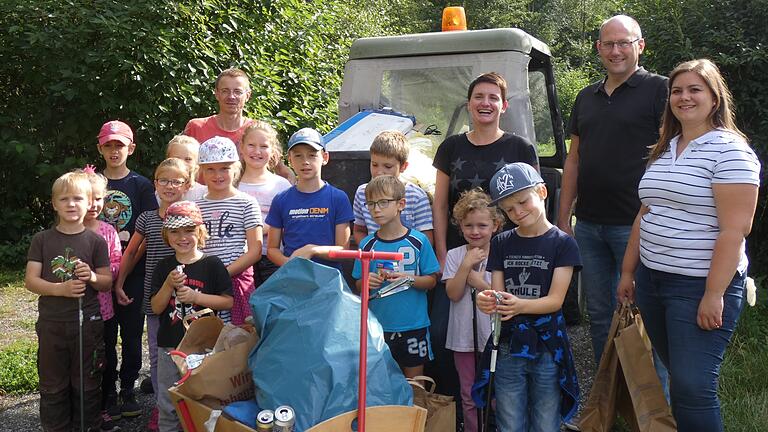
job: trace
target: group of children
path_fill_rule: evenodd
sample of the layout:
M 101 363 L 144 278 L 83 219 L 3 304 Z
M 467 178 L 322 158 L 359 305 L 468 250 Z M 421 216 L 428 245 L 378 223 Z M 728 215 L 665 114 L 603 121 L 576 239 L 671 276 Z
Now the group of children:
M 535 168 L 525 163 L 506 164 L 490 182 L 490 195 L 478 188 L 463 193 L 452 209 L 454 220 L 467 244 L 448 250 L 442 270 L 432 245 L 432 207 L 425 191 L 399 177 L 407 166 L 409 146 L 402 132 L 382 132 L 370 147 L 372 181 L 359 187 L 351 204 L 345 193 L 322 180 L 321 173 L 329 158 L 322 135 L 310 128 L 300 129 L 287 141 L 288 160 L 297 177 L 294 185 L 271 171 L 283 157 L 275 129 L 258 120 L 246 128 L 238 146 L 228 138 L 216 136 L 200 144 L 192 137 L 177 136 L 168 144 L 165 160 L 158 165 L 152 182 L 128 169 L 126 163 L 135 148 L 131 129 L 121 121 L 106 122 L 99 136 L 99 151 L 107 163 L 101 175 L 92 169 L 62 175 L 53 185 L 52 202 L 59 218 L 55 227 L 35 235 L 29 252 L 26 279 L 28 289 L 40 295 L 38 324 L 41 422 L 44 430 L 66 430 L 80 422 L 77 345 L 73 335 L 84 332 L 85 418 L 90 430 L 119 430 L 113 420 L 141 413 L 132 394 L 141 364 L 141 334 L 146 314 L 152 385 L 158 400 L 147 430 L 175 431 L 180 427 L 166 390 L 180 377 L 168 354 L 184 336 L 183 317 L 202 308 L 215 309 L 224 320 L 241 325 L 250 313 L 248 302 L 252 292 L 290 258 L 301 257 L 339 268 L 339 263 L 329 260 L 328 251 L 348 247 L 353 222 L 355 240 L 361 249 L 403 252 L 402 262 L 371 262 L 369 307 L 381 323 L 393 357 L 408 378 L 423 374 L 423 365 L 432 358 L 426 294 L 442 276 L 451 305 L 446 348 L 452 350 L 460 380 L 465 430 L 476 431 L 477 416 L 470 393 L 475 379 L 476 353 L 484 350 L 491 331 L 489 314 L 500 313 L 504 322 L 496 388 L 497 423 L 505 432 L 534 421 L 548 431 L 561 420 L 562 394 L 572 395 L 576 381 L 570 374 L 570 351 L 559 311 L 573 271 L 580 263 L 575 241 L 547 222 L 544 206 L 547 190 Z M 376 295 L 395 281 L 410 287 L 394 295 Z M 118 328 L 123 342 L 118 394 L 116 348 Z M 83 299 L 84 324 L 79 330 L 76 297 Z M 517 227 L 499 234 L 504 221 L 502 211 Z M 526 376 L 536 375 L 535 388 L 525 389 Z M 362 279 L 360 262 L 354 263 L 353 278 Z M 494 291 L 503 292 L 499 303 Z

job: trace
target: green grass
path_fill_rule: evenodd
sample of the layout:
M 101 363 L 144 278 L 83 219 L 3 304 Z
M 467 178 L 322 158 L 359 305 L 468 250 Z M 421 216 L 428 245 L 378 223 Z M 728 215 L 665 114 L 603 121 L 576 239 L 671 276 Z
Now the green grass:
M 722 366 L 719 391 L 726 431 L 751 432 L 765 431 L 768 424 L 768 292 L 767 281 L 764 277 L 757 286 L 763 285 L 758 294 L 758 304 L 755 308 L 747 306 L 741 318 L 734 336 L 726 353 L 726 358 Z
M 9 394 L 15 395 L 20 394 L 24 394 L 36 391 L 38 387 L 38 379 L 36 363 L 36 357 L 37 343 L 33 341 L 26 340 L 15 342 L 0 350 L 0 362 L 3 366 L 0 369 L 0 395 Z

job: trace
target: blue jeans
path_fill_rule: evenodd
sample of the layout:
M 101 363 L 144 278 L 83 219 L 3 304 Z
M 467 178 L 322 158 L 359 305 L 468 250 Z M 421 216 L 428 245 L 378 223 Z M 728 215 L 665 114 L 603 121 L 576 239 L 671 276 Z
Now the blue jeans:
M 652 270 L 640 264 L 636 277 L 636 300 L 641 312 L 649 337 L 661 360 L 669 368 L 671 405 L 680 432 L 694 431 L 698 432 L 723 431 L 723 427 L 717 390 L 720 365 L 744 304 L 743 297 L 746 275 L 735 275 L 724 295 L 723 324 L 718 330 L 704 331 L 697 324 L 698 307 L 705 290 L 706 278 L 681 275 Z
M 560 387 L 558 383 L 558 368 L 549 352 L 538 353 L 533 360 L 510 355 L 509 344 L 500 344 L 495 377 L 496 419 L 499 431 L 508 432 L 556 432 L 560 430 L 561 419 L 560 412 Z
M 617 307 L 616 296 L 616 290 L 619 278 L 624 254 L 631 231 L 631 226 L 604 225 L 578 220 L 574 228 L 575 238 L 578 244 L 582 260 L 583 267 L 581 271 L 581 285 L 586 297 L 587 309 L 590 319 L 590 332 L 595 360 L 595 364 L 599 363 L 610 327 L 613 314 Z
M 621 271 L 622 262 L 632 227 L 621 225 L 602 225 L 581 220 L 577 220 L 574 230 L 575 237 L 578 244 L 582 260 L 581 285 L 585 293 L 588 313 L 590 317 L 590 333 L 595 361 L 595 365 L 599 365 L 614 312 L 617 308 L 616 291 Z M 669 402 L 668 373 L 654 350 L 654 360 L 656 371 L 667 399 Z

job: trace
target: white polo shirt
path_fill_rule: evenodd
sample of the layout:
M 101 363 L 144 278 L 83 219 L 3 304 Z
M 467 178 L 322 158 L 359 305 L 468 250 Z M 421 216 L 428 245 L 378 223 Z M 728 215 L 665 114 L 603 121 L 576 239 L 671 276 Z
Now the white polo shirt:
M 755 153 L 741 137 L 724 129 L 715 129 L 691 141 L 679 157 L 675 158 L 678 136 L 670 140 L 670 148 L 648 167 L 639 184 L 638 190 L 641 202 L 651 210 L 642 217 L 640 228 L 640 255 L 642 263 L 649 268 L 666 272 L 698 277 L 706 277 L 709 271 L 714 245 L 720 231 L 712 188 L 712 184 L 754 184 L 759 186 L 760 163 Z M 742 242 L 737 270 L 741 273 L 746 271 L 748 263 Z

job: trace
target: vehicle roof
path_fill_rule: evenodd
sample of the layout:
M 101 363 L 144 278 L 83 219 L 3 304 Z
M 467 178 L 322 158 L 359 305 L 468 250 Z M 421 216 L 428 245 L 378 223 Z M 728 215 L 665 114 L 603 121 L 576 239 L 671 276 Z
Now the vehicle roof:
M 529 55 L 534 50 L 551 57 L 551 53 L 547 45 L 522 30 L 515 28 L 501 28 L 494 29 L 427 33 L 393 36 L 363 38 L 355 40 L 350 49 L 349 59 L 363 59 L 464 53 L 473 52 L 518 51 Z

